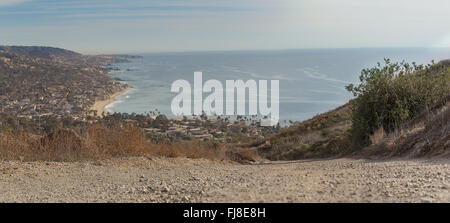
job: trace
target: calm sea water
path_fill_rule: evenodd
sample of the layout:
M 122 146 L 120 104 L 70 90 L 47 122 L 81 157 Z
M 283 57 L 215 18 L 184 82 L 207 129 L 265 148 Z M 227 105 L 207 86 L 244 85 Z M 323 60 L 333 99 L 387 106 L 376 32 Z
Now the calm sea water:
M 444 48 L 404 48 L 402 49 L 326 49 L 304 50 L 217 52 L 174 53 L 143 54 L 144 59 L 137 59 L 129 63 L 116 65 L 124 72 L 113 73 L 112 77 L 118 77 L 134 87 L 134 89 L 118 97 L 116 101 L 106 107 L 107 112 L 143 113 L 157 109 L 168 116 L 173 116 L 170 107 L 171 100 L 176 94 L 170 92 L 171 83 L 178 79 L 188 80 L 193 87 L 193 75 L 195 71 L 203 71 L 203 81 L 210 79 L 221 80 L 225 87 L 225 80 L 249 79 L 260 80 L 269 80 L 276 79 L 280 81 L 280 120 L 304 120 L 320 113 L 325 112 L 347 102 L 352 97 L 344 88 L 350 83 L 358 83 L 360 73 L 362 69 L 375 66 L 377 62 L 382 62 L 384 58 L 389 58 L 393 61 L 399 61 L 416 62 L 420 64 L 450 58 L 450 49 Z

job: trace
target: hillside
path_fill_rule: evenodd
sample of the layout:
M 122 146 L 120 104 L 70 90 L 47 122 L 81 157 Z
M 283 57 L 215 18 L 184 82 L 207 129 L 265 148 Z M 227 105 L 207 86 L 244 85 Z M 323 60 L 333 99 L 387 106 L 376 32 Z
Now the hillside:
M 40 114 L 56 114 L 61 116 L 67 114 L 79 116 L 88 112 L 90 106 L 95 100 L 104 98 L 108 95 L 120 90 L 123 86 L 118 82 L 114 80 L 107 75 L 109 69 L 103 68 L 104 63 L 82 62 L 90 60 L 90 58 L 74 52 L 61 49 L 42 47 L 2 47 L 0 51 L 0 98 L 1 112 L 14 114 L 18 116 L 34 116 Z
M 82 57 L 83 57 L 83 55 L 69 50 L 51 47 L 37 46 L 0 46 L 0 51 L 5 51 L 12 52 L 23 55 L 23 56 L 43 58 L 44 59 L 51 59 L 56 60 L 60 59 L 63 60 L 78 59 Z
M 0 114 L 13 114 L 14 116 L 31 118 L 42 114 L 60 116 L 72 116 L 76 119 L 82 119 L 87 115 L 91 113 L 90 108 L 96 100 L 102 100 L 112 94 L 126 88 L 126 85 L 108 76 L 108 72 L 115 69 L 109 64 L 127 62 L 131 59 L 141 58 L 140 56 L 124 55 L 85 55 L 69 50 L 51 47 L 35 46 L 0 46 Z
M 87 67 L 91 67 L 102 66 L 115 63 L 125 63 L 130 62 L 130 59 L 138 59 L 143 57 L 137 55 L 115 54 L 93 55 L 84 55 L 80 53 L 65 49 L 43 46 L 0 46 L 0 52 L 4 52 L 13 53 L 23 56 L 33 58 L 37 58 L 49 60 L 56 62 L 68 64 L 72 64 L 76 66 Z
M 430 157 L 450 157 L 450 97 L 448 97 L 447 102 L 444 106 L 438 106 L 433 108 L 429 111 L 425 111 L 419 116 L 405 124 L 398 130 L 381 138 L 375 143 L 363 149 L 354 156 L 357 157 L 367 157 L 371 158 L 384 157 L 407 157 L 411 158 Z
M 271 160 L 286 160 L 310 158 L 326 157 L 343 154 L 342 148 L 346 148 L 346 152 L 350 152 L 350 142 L 348 136 L 348 131 L 351 127 L 350 110 L 349 103 L 330 111 L 322 114 L 321 114 L 290 127 L 281 130 L 281 133 L 275 135 L 264 141 L 256 142 L 250 146 L 256 147 L 260 155 Z
M 362 83 L 358 86 L 349 85 L 347 89 L 356 95 L 349 103 L 333 110 L 316 116 L 299 124 L 290 127 L 264 141 L 255 142 L 249 146 L 252 150 L 256 149 L 261 156 L 273 160 L 284 160 L 331 157 L 353 154 L 357 157 L 417 157 L 448 156 L 450 152 L 450 114 L 449 110 L 450 92 L 450 60 L 445 60 L 436 64 L 422 65 L 399 63 L 392 63 L 386 58 L 386 65 L 363 70 L 361 76 Z

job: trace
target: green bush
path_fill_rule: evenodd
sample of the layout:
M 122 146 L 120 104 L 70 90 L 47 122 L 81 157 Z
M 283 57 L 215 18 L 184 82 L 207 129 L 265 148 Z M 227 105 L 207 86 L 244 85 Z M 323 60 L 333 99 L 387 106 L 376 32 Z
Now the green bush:
M 353 93 L 356 98 L 351 101 L 352 115 L 352 136 L 356 146 L 364 146 L 370 143 L 369 136 L 382 126 L 387 132 L 391 132 L 405 122 L 413 118 L 423 111 L 440 102 L 444 102 L 445 98 L 450 94 L 450 61 L 443 61 L 437 64 L 425 65 L 408 64 L 404 62 L 398 63 L 391 63 L 389 59 L 385 59 L 385 64 L 378 63 L 376 67 L 362 70 L 360 78 L 361 83 L 357 86 L 352 85 L 346 86 L 347 90 Z
M 304 158 L 305 153 L 307 153 L 310 146 L 306 144 L 301 144 L 296 147 L 282 154 L 282 157 L 283 159 L 292 160 Z

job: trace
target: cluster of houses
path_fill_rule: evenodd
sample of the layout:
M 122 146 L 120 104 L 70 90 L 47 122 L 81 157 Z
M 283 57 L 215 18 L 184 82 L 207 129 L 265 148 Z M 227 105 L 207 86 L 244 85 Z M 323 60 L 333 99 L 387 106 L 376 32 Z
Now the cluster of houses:
M 275 127 L 264 127 L 255 123 L 250 125 L 242 121 L 231 122 L 223 119 L 201 119 L 203 118 L 192 116 L 194 117 L 185 117 L 182 119 L 167 119 L 167 122 L 163 125 L 156 125 L 153 123 L 143 127 L 144 132 L 151 138 L 157 141 L 162 139 L 171 141 L 196 139 L 205 141 L 208 140 L 213 140 L 226 143 L 237 141 L 242 141 L 243 138 L 249 139 L 263 139 L 265 135 L 271 134 L 278 132 L 279 128 Z M 151 117 L 156 120 L 159 117 Z
M 89 115 L 98 115 L 89 108 L 95 103 L 95 101 L 107 99 L 111 93 L 119 91 L 125 87 L 119 81 L 114 81 L 105 91 L 105 87 L 79 86 L 72 86 L 69 88 L 62 85 L 45 88 L 45 93 L 38 93 L 28 92 L 18 99 L 12 99 L 6 95 L 0 95 L 0 112 L 12 113 L 19 117 L 22 117 L 30 119 L 34 116 L 47 116 L 51 115 L 58 116 L 71 116 L 77 120 L 83 120 Z
M 106 64 L 117 61 L 127 62 L 127 55 L 119 56 L 109 55 L 97 56 L 86 56 L 61 49 L 41 47 L 0 47 L 0 112 L 11 114 L 20 117 L 30 118 L 37 116 L 70 116 L 81 120 L 92 114 L 90 107 L 98 100 L 104 100 L 114 93 L 126 87 L 121 82 L 111 78 L 106 74 L 114 68 L 105 68 Z

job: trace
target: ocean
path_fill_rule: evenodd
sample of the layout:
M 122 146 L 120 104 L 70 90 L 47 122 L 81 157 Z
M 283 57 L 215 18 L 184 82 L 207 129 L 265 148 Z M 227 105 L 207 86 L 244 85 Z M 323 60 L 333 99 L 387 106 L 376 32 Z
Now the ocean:
M 114 64 L 123 71 L 111 73 L 111 76 L 119 78 L 135 88 L 117 97 L 115 101 L 105 107 L 106 112 L 143 113 L 156 110 L 170 117 L 174 117 L 171 110 L 171 102 L 176 93 L 170 92 L 172 83 L 179 79 L 185 79 L 193 85 L 194 72 L 199 71 L 203 72 L 203 81 L 214 79 L 221 81 L 225 87 L 225 80 L 279 80 L 280 120 L 302 121 L 346 103 L 351 99 L 351 94 L 344 89 L 346 85 L 359 82 L 359 76 L 362 69 L 375 66 L 377 62 L 383 62 L 383 58 L 389 58 L 394 62 L 405 60 L 407 62 L 416 62 L 420 64 L 431 63 L 431 60 L 439 61 L 450 57 L 450 48 L 403 48 L 399 49 L 387 48 L 372 48 L 368 49 L 313 49 L 291 50 L 256 51 L 195 52 L 171 53 L 156 53 L 140 54 L 143 58 L 134 60 L 130 63 Z

